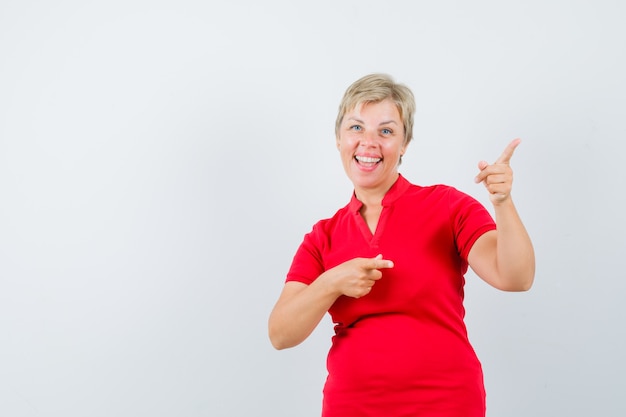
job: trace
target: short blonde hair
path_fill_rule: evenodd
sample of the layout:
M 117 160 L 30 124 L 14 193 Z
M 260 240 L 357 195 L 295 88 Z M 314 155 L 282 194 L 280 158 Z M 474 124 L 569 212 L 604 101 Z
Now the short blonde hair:
M 403 122 L 404 132 L 405 135 L 404 140 L 405 145 L 412 141 L 413 132 L 414 114 L 416 109 L 414 96 L 412 92 L 409 88 L 402 84 L 395 83 L 393 79 L 388 75 L 384 74 L 371 74 L 361 78 L 353 83 L 346 91 L 340 104 L 335 127 L 335 132 L 337 139 L 339 136 L 340 126 L 346 113 L 352 110 L 361 104 L 376 103 L 390 98 L 396 105 Z

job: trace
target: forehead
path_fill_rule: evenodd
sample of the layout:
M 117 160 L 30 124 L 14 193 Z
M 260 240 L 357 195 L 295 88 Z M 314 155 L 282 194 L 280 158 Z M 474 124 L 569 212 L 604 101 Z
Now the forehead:
M 359 102 L 351 109 L 346 112 L 344 119 L 356 117 L 372 117 L 374 118 L 379 117 L 396 121 L 400 121 L 401 117 L 400 110 L 395 102 L 389 98 L 382 100 L 373 102 L 371 101 Z

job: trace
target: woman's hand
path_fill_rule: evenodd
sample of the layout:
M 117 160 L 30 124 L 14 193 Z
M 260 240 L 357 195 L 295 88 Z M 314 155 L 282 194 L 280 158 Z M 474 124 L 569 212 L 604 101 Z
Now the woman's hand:
M 468 262 L 476 274 L 493 286 L 502 290 L 511 291 L 524 291 L 530 289 L 534 280 L 535 268 L 535 261 L 534 250 L 529 236 L 517 212 L 512 200 L 511 195 L 513 176 L 509 163 L 514 151 L 522 140 L 516 138 L 506 148 L 500 157 L 491 165 L 484 161 L 479 162 L 480 174 L 474 179 L 478 183 L 483 182 L 490 194 L 490 199 L 494 206 L 495 217 L 497 229 L 485 233 L 476 240 L 468 255 Z
M 337 292 L 343 295 L 355 298 L 359 298 L 369 293 L 374 285 L 382 276 L 380 269 L 389 268 L 393 268 L 393 261 L 385 260 L 380 254 L 373 258 L 355 258 L 345 262 L 325 272 L 327 279 L 331 281 Z
M 309 285 L 294 281 L 286 283 L 280 296 L 270 316 L 268 327 L 270 340 L 276 349 L 282 349 L 292 347 L 300 343 L 308 337 L 338 297 L 344 295 L 356 298 L 362 297 L 370 292 L 372 287 L 382 276 L 380 269 L 393 267 L 392 261 L 382 259 L 382 254 L 372 258 L 354 258 L 326 271 Z
M 498 205 L 508 200 L 511 192 L 513 179 L 513 173 L 509 164 L 514 151 L 521 141 L 521 139 L 515 139 L 509 144 L 501 155 L 494 164 L 489 164 L 485 161 L 480 161 L 478 167 L 480 171 L 475 180 L 476 183 L 484 182 L 483 183 L 490 194 L 490 199 L 493 205 Z

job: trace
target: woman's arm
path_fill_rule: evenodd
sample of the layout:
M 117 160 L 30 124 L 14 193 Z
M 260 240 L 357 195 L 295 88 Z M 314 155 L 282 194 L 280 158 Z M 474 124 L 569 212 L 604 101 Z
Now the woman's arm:
M 377 280 L 381 278 L 382 274 L 379 269 L 393 267 L 393 263 L 379 255 L 374 258 L 355 258 L 325 272 L 309 285 L 298 282 L 287 282 L 270 316 L 268 326 L 269 337 L 273 346 L 277 349 L 284 349 L 298 345 L 309 336 L 338 297 L 342 295 L 358 298 L 367 295 Z
M 286 282 L 278 300 L 269 318 L 269 338 L 275 349 L 283 349 L 295 346 L 305 340 L 312 332 L 338 296 L 324 286 L 319 279 L 308 285 L 298 282 Z
M 483 161 L 479 163 L 480 174 L 476 177 L 476 182 L 483 182 L 490 194 L 490 199 L 494 207 L 497 230 L 488 232 L 481 236 L 474 244 L 468 255 L 468 262 L 477 275 L 496 288 L 507 291 L 526 291 L 532 286 L 535 272 L 535 261 L 534 250 L 529 236 L 518 214 L 511 197 L 513 175 L 509 163 L 515 149 L 521 141 L 517 139 L 510 143 L 498 160 L 494 164 L 490 165 Z
M 534 279 L 535 267 L 534 251 L 529 237 L 511 201 L 509 204 L 496 210 L 496 218 L 497 230 L 489 231 L 476 240 L 469 253 L 468 258 L 469 264 L 476 274 L 488 283 L 496 288 L 506 291 L 525 291 L 531 288 Z

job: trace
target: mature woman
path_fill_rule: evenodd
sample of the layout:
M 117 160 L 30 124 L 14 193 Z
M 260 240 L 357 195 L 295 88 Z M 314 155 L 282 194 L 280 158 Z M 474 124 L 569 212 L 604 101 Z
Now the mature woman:
M 534 277 L 534 253 L 530 239 L 517 213 L 511 197 L 512 171 L 508 163 L 520 140 L 512 141 L 495 163 L 480 162 L 476 182 L 484 183 L 494 208 L 496 223 L 482 205 L 468 195 L 448 186 L 419 186 L 411 184 L 397 170 L 412 138 L 414 99 L 410 90 L 385 75 L 375 74 L 361 78 L 348 88 L 341 103 L 336 123 L 336 144 L 346 173 L 354 185 L 354 193 L 349 203 L 331 218 L 319 221 L 305 237 L 295 255 L 282 292 L 269 318 L 269 336 L 275 348 L 282 349 L 296 346 L 308 337 L 328 311 L 336 325 L 327 363 L 328 375 L 324 388 L 323 417 L 387 416 L 480 417 L 485 416 L 485 396 L 481 366 L 468 340 L 464 319 L 463 297 L 464 275 L 468 266 L 490 285 L 505 291 L 524 291 L 531 287 Z

